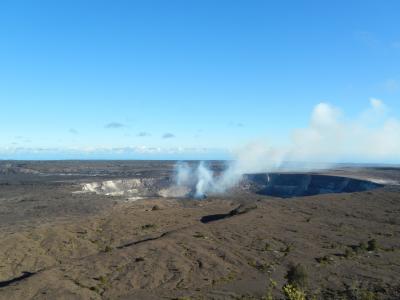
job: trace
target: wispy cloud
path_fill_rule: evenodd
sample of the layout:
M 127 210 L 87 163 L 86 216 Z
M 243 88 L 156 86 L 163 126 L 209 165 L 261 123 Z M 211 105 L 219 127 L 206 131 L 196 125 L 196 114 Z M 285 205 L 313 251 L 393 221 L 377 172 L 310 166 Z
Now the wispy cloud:
M 129 158 L 138 158 L 142 157 L 151 158 L 162 158 L 169 157 L 175 159 L 179 159 L 179 157 L 187 157 L 191 159 L 214 157 L 213 155 L 217 154 L 224 158 L 228 157 L 228 152 L 224 149 L 199 147 L 167 147 L 139 146 L 115 147 L 69 147 L 64 148 L 50 147 L 23 147 L 13 144 L 12 146 L 6 147 L 0 147 L 0 155 L 6 158 L 27 158 L 29 159 L 54 157 L 61 158 L 116 158 L 120 159 Z
M 382 84 L 383 88 L 386 92 L 392 93 L 398 91 L 400 88 L 400 82 L 398 80 L 394 79 L 388 79 Z
M 397 42 L 393 42 L 392 45 L 393 48 L 400 49 L 400 41 L 395 41 Z
M 234 122 L 232 121 L 228 123 L 229 126 L 236 127 L 244 127 L 244 124 L 241 122 Z
M 143 132 L 140 132 L 136 135 L 139 137 L 146 137 L 152 135 L 150 133 L 142 131 Z
M 108 129 L 116 129 L 120 128 L 125 127 L 125 124 L 117 122 L 111 122 L 107 124 L 104 127 Z
M 75 134 L 78 134 L 78 131 L 76 129 L 72 128 L 70 128 L 69 131 L 69 133 L 77 135 Z
M 175 138 L 175 135 L 171 133 L 166 133 L 162 135 L 163 140 L 164 139 Z
M 375 48 L 379 46 L 381 43 L 379 39 L 371 32 L 365 31 L 359 31 L 355 33 L 356 37 L 356 39 L 367 46 L 371 48 Z
M 19 142 L 25 143 L 29 143 L 32 141 L 28 138 L 23 136 L 16 136 L 13 138 Z
M 365 45 L 370 48 L 376 48 L 381 50 L 400 49 L 400 41 L 398 40 L 392 41 L 394 40 L 388 40 L 383 38 L 376 35 L 372 32 L 366 31 L 359 31 L 355 33 L 355 35 L 356 40 L 357 40 Z

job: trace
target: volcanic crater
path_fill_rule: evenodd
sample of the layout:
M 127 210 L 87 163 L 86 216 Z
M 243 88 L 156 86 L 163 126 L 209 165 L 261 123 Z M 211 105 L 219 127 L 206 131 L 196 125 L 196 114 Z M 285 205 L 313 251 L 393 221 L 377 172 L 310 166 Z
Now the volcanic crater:
M 227 190 L 223 193 L 228 195 L 237 192 L 248 192 L 268 196 L 283 198 L 302 197 L 322 194 L 339 193 L 351 193 L 371 190 L 385 186 L 382 184 L 373 182 L 368 180 L 364 180 L 347 177 L 306 173 L 260 173 L 258 174 L 245 174 L 239 182 L 231 188 Z M 181 186 L 176 184 L 172 177 L 167 176 L 163 177 L 124 179 L 119 179 L 88 183 L 83 184 L 82 191 L 111 196 L 126 196 L 132 199 L 136 199 L 148 197 L 179 198 L 195 198 L 196 188 L 196 183 Z

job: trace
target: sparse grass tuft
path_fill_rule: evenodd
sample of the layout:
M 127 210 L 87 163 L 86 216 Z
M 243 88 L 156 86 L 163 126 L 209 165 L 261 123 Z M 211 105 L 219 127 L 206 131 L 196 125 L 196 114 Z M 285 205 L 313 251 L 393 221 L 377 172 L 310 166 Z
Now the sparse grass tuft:
M 111 252 L 113 249 L 111 246 L 107 245 L 104 249 L 103 252 Z
M 326 255 L 322 257 L 317 257 L 316 260 L 319 264 L 323 265 L 327 265 L 328 264 L 333 263 L 333 261 L 334 261 L 332 257 L 328 255 Z
M 354 255 L 358 255 L 363 253 L 367 251 L 377 251 L 378 249 L 378 245 L 376 240 L 374 239 L 372 239 L 367 242 L 368 243 L 361 242 L 357 245 L 350 246 L 351 250 L 350 249 L 346 249 L 346 251 L 344 255 L 344 257 L 349 258 L 353 257 Z
M 267 242 L 266 242 L 264 247 L 264 251 L 270 251 L 271 249 L 271 245 Z
M 355 254 L 353 250 L 349 248 L 346 248 L 345 252 L 344 257 L 348 259 L 352 258 Z
M 277 286 L 277 282 L 271 278 L 270 277 L 268 286 L 266 296 L 262 297 L 262 300 L 273 300 L 273 296 L 272 295 L 273 291 Z
M 291 246 L 293 245 L 288 244 L 285 248 L 281 248 L 280 251 L 281 252 L 285 253 L 284 254 L 284 256 L 286 256 L 291 252 L 293 247 Z
M 367 250 L 370 251 L 374 251 L 378 250 L 378 244 L 376 240 L 377 239 L 372 239 L 368 241 L 368 245 Z
M 98 279 L 99 281 L 102 285 L 106 285 L 107 283 L 107 278 L 104 276 L 100 276 Z
M 143 230 L 152 229 L 156 227 L 156 225 L 154 224 L 144 224 L 146 225 L 142 225 L 141 228 Z
M 160 210 L 160 207 L 158 205 L 154 205 L 151 210 L 154 211 Z
M 360 293 L 360 300 L 375 300 L 379 299 L 378 295 L 375 293 L 371 291 L 366 290 L 362 290 Z
M 192 236 L 195 238 L 200 238 L 205 239 L 206 237 L 203 233 L 197 232 Z
M 97 286 L 93 286 L 89 288 L 91 290 L 99 294 L 100 292 L 100 288 L 97 287 Z
M 288 281 L 288 284 L 295 287 L 300 288 L 305 288 L 307 285 L 308 276 L 306 270 L 304 266 L 300 264 L 295 265 L 291 264 L 289 268 L 285 277 Z
M 287 300 L 306 300 L 306 295 L 304 291 L 295 286 L 290 284 L 287 284 L 282 288 L 284 293 Z

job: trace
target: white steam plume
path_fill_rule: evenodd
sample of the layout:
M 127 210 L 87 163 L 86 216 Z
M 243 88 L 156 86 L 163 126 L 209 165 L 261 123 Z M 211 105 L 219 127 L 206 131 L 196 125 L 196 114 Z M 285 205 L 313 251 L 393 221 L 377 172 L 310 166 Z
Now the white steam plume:
M 199 198 L 204 196 L 208 191 L 213 191 L 214 189 L 214 179 L 213 172 L 207 168 L 206 167 L 203 162 L 201 162 L 196 170 L 197 180 L 196 188 L 195 197 Z
M 187 167 L 179 167 L 177 174 L 177 183 L 192 184 L 194 179 L 196 189 L 195 196 L 200 197 L 208 193 L 221 193 L 235 185 L 245 173 L 266 173 L 283 169 L 295 170 L 307 168 L 327 167 L 334 163 L 346 161 L 359 162 L 363 161 L 374 162 L 400 161 L 400 120 L 388 115 L 388 107 L 379 99 L 371 98 L 369 108 L 353 119 L 346 119 L 341 110 L 327 103 L 321 103 L 315 106 L 311 115 L 309 126 L 305 128 L 294 129 L 288 145 L 279 147 L 259 142 L 253 142 L 235 151 L 233 161 L 222 175 L 216 177 L 202 162 L 195 170 Z M 285 162 L 293 162 L 286 167 Z

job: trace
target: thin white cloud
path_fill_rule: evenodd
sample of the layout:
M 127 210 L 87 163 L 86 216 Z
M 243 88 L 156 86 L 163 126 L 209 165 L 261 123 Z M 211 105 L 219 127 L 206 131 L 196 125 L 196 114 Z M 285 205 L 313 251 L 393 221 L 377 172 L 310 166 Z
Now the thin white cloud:
M 234 122 L 232 121 L 228 123 L 229 126 L 234 127 L 244 127 L 244 124 L 241 122 Z
M 171 133 L 166 133 L 162 135 L 162 138 L 165 139 L 175 138 L 175 135 Z
M 359 31 L 355 33 L 356 39 L 368 47 L 373 48 L 379 47 L 381 43 L 380 41 L 372 32 L 366 31 Z
M 382 100 L 375 98 L 370 98 L 370 103 L 372 108 L 375 112 L 382 113 L 386 111 L 386 106 L 383 102 Z
M 70 128 L 69 131 L 69 133 L 77 135 L 75 134 L 78 134 L 78 131 L 76 129 L 72 128 Z
M 147 132 L 141 131 L 143 132 L 140 132 L 136 135 L 139 137 L 146 137 L 151 136 L 151 134 Z
M 383 88 L 386 92 L 391 93 L 397 92 L 400 88 L 400 82 L 398 80 L 394 79 L 387 79 L 382 85 Z
M 120 128 L 125 127 L 125 124 L 117 122 L 111 122 L 107 124 L 104 127 L 108 129 L 116 129 Z
M 56 154 L 62 155 L 66 154 L 75 155 L 115 155 L 113 154 L 122 155 L 126 155 L 147 154 L 145 155 L 165 154 L 169 155 L 176 154 L 205 154 L 211 152 L 227 152 L 223 149 L 200 147 L 159 147 L 140 145 L 142 146 L 113 147 L 67 147 L 63 148 L 53 147 L 25 147 L 12 145 L 14 146 L 0 147 L 0 155 L 31 154 Z
M 392 47 L 398 49 L 400 49 L 400 41 L 396 41 L 392 43 Z

